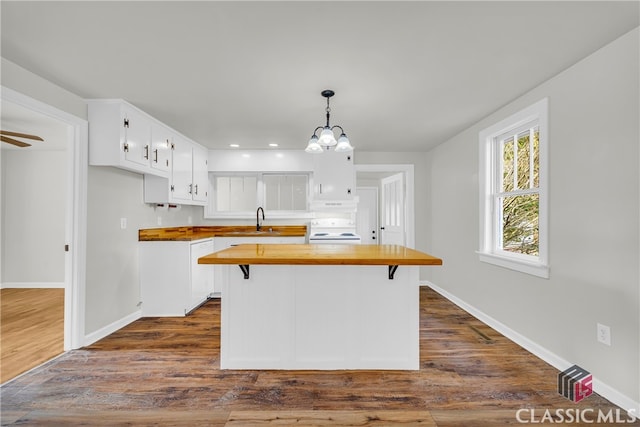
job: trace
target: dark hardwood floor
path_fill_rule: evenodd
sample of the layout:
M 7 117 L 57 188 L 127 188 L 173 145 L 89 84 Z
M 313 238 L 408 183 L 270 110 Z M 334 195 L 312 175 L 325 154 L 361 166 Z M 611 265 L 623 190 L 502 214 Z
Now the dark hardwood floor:
M 243 426 L 282 425 L 385 426 L 389 425 L 462 426 L 486 426 L 519 425 L 517 413 L 523 421 L 540 423 L 546 410 L 587 410 L 590 415 L 617 410 L 610 402 L 595 394 L 575 404 L 557 393 L 558 371 L 458 308 L 428 288 L 421 288 L 421 367 L 419 371 L 232 371 L 219 369 L 220 304 L 217 300 L 210 301 L 187 318 L 148 318 L 139 320 L 89 347 L 69 352 L 45 365 L 3 386 L 1 392 L 2 425 L 170 425 Z M 611 425 L 586 422 L 571 425 Z

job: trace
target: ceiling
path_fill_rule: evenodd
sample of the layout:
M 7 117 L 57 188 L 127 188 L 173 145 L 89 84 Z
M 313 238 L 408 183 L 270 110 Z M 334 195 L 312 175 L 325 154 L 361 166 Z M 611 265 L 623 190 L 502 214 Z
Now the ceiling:
M 451 137 L 640 24 L 638 1 L 461 2 L 413 1 L 298 2 L 244 1 L 33 2 L 1 1 L 1 56 L 85 98 L 123 98 L 199 143 L 214 149 L 226 149 L 232 142 L 244 148 L 267 149 L 269 142 L 286 149 L 303 149 L 315 127 L 324 124 L 326 100 L 319 95 L 323 89 L 333 89 L 331 124 L 342 125 L 357 151 L 425 151 Z

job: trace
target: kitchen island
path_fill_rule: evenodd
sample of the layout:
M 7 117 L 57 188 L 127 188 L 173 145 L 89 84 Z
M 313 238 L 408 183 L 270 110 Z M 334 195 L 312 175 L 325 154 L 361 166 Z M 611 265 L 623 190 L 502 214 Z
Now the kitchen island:
M 221 369 L 419 369 L 419 265 L 442 265 L 442 259 L 405 247 L 394 245 L 325 245 L 247 244 L 236 246 L 199 258 L 199 264 L 224 264 L 222 292 L 221 345 Z

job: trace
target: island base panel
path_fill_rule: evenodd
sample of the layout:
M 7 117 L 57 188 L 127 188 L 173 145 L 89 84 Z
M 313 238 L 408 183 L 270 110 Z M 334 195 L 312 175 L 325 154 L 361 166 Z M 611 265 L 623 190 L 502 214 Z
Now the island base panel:
M 395 273 L 393 281 L 389 279 L 388 266 L 316 265 L 251 265 L 251 274 L 247 280 L 237 265 L 223 265 L 224 279 L 222 296 L 221 369 L 264 369 L 319 370 L 352 369 L 417 370 L 419 366 L 419 283 L 417 266 L 400 266 Z

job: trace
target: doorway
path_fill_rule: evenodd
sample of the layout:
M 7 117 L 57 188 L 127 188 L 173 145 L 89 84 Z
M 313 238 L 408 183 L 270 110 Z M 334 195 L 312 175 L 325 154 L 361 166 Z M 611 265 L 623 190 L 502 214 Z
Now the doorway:
M 15 130 L 31 134 L 44 133 L 49 124 L 61 133 L 37 148 L 46 150 L 58 148 L 64 150 L 49 158 L 42 153 L 36 155 L 40 166 L 22 170 L 22 179 L 32 180 L 31 188 L 40 193 L 35 198 L 42 197 L 41 188 L 49 176 L 35 177 L 40 167 L 46 170 L 59 168 L 60 165 L 47 165 L 47 161 L 64 163 L 60 187 L 53 199 L 62 204 L 62 217 L 56 216 L 56 225 L 59 229 L 55 237 L 49 242 L 56 253 L 54 265 L 37 264 L 35 268 L 38 272 L 48 271 L 48 276 L 28 276 L 14 267 L 11 277 L 2 277 L 3 287 L 42 288 L 62 288 L 64 292 L 63 351 L 81 347 L 84 343 L 84 291 L 86 248 L 86 201 L 88 126 L 87 121 L 8 88 L 2 87 L 1 94 L 3 126 L 7 123 L 17 127 L 21 123 L 25 128 Z M 35 210 L 31 204 L 20 205 L 20 197 L 14 194 L 11 206 L 3 202 L 1 228 L 3 240 L 8 237 L 7 230 L 15 226 L 6 222 L 8 218 L 14 220 L 21 211 L 33 222 L 47 223 L 51 219 L 46 205 L 39 205 Z M 8 262 L 6 242 L 3 241 L 0 257 L 3 274 L 10 262 L 15 262 L 17 253 L 11 252 L 12 259 Z M 8 177 L 3 169 L 2 189 L 11 188 L 21 181 L 15 177 Z M 22 252 L 30 251 L 31 259 L 36 252 L 32 244 L 22 248 Z M 25 151 L 11 156 L 25 157 L 25 163 L 32 163 Z M 17 113 L 12 124 L 9 120 L 9 112 Z M 30 265 L 20 265 L 21 269 L 34 268 Z M 22 258 L 23 263 L 33 262 Z M 33 153 L 37 151 L 34 143 Z M 0 149 L 0 161 L 3 153 Z
M 359 200 L 356 215 L 356 232 L 361 238 L 361 244 L 375 245 L 379 244 L 379 228 L 378 224 L 379 212 L 378 196 L 379 188 L 376 186 L 357 186 L 356 190 Z
M 413 248 L 415 244 L 414 227 L 414 165 L 409 164 L 393 165 L 360 165 L 356 164 L 357 193 L 360 198 L 357 216 L 357 229 L 363 240 L 362 244 L 366 244 L 365 237 L 369 240 L 368 244 L 397 244 Z M 371 216 L 360 212 L 361 206 L 369 210 L 373 208 L 367 207 L 373 198 L 371 191 L 375 191 L 376 215 L 376 220 Z M 376 225 L 375 229 L 370 226 L 375 221 Z

